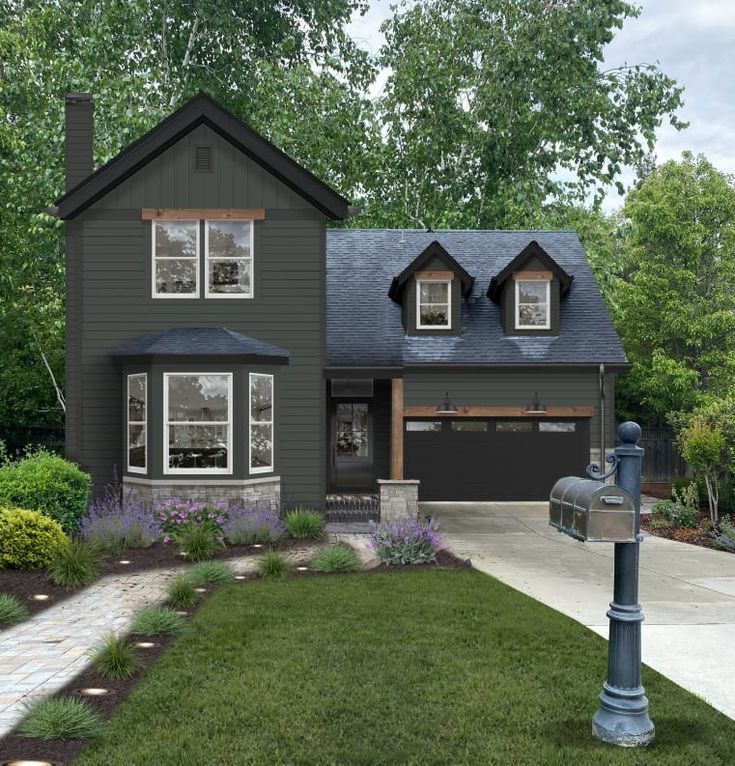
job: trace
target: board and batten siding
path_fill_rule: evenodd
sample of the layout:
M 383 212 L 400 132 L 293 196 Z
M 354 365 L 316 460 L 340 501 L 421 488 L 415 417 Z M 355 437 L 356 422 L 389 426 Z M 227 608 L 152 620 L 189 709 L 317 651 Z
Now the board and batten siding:
M 175 327 L 222 326 L 290 350 L 290 365 L 276 368 L 276 428 L 275 473 L 282 477 L 284 495 L 292 500 L 320 508 L 325 500 L 325 399 L 322 373 L 325 353 L 325 216 L 206 126 L 198 127 L 119 185 L 72 222 L 67 222 L 68 232 L 79 229 L 78 243 L 67 235 L 69 263 L 80 262 L 77 269 L 79 305 L 73 305 L 68 343 L 68 383 L 73 390 L 67 417 L 70 438 L 67 447 L 94 478 L 97 492 L 110 480 L 114 466 L 123 469 L 123 384 L 120 366 L 109 358 L 110 349 L 141 336 Z M 266 208 L 265 220 L 254 223 L 254 299 L 152 299 L 151 294 L 151 221 L 140 220 L 142 208 Z M 212 146 L 213 172 L 193 172 L 193 152 L 196 145 Z M 247 477 L 247 454 L 234 456 L 241 469 Z M 149 411 L 149 427 L 160 428 L 160 412 L 154 425 Z
M 404 375 L 404 406 L 437 406 L 443 399 L 446 390 L 454 406 L 493 406 L 526 407 L 531 401 L 536 391 L 545 406 L 571 406 L 594 407 L 594 414 L 591 420 L 591 449 L 599 448 L 601 436 L 600 425 L 599 375 L 597 369 L 564 371 L 552 370 L 545 371 L 516 369 L 503 370 L 453 371 L 445 369 L 439 371 L 421 371 L 407 370 Z M 606 374 L 606 447 L 614 447 L 614 375 Z

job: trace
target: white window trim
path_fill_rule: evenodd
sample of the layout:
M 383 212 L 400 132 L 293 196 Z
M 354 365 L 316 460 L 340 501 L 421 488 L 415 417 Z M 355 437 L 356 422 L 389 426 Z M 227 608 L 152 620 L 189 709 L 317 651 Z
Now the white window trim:
M 452 280 L 416 280 L 416 325 L 417 329 L 439 330 L 452 330 Z M 421 322 L 421 309 L 422 305 L 426 306 L 437 305 L 445 305 L 443 304 L 426 302 L 422 304 L 421 297 L 421 284 L 443 284 L 447 285 L 447 325 L 423 325 Z
M 248 466 L 250 474 L 272 473 L 274 469 L 275 445 L 275 395 L 274 376 L 271 374 L 257 373 L 249 373 L 248 381 Z M 254 421 L 252 415 L 252 383 L 253 379 L 258 377 L 263 378 L 269 378 L 271 385 L 271 417 L 270 421 Z M 271 425 L 271 465 L 255 468 L 252 467 L 252 429 L 253 425 Z
M 550 291 L 550 280 L 528 280 L 519 279 L 515 281 L 515 329 L 520 330 L 542 330 L 551 328 L 550 316 L 551 312 Z M 546 298 L 545 303 L 547 308 L 546 315 L 546 322 L 542 325 L 522 325 L 520 322 L 520 307 L 519 300 L 520 284 L 523 282 L 530 282 L 538 284 L 543 281 L 546 288 Z
M 147 474 L 148 425 L 147 421 L 148 409 L 147 405 L 148 401 L 147 373 L 136 373 L 126 375 L 126 398 L 125 402 L 126 410 L 126 457 L 127 471 L 130 473 Z M 144 383 L 144 419 L 141 421 L 130 421 L 130 382 L 132 378 L 141 378 L 142 376 Z M 144 444 L 144 467 L 130 465 L 130 425 L 143 425 L 145 437 Z
M 209 264 L 210 260 L 209 249 L 209 237 L 208 228 L 210 221 L 221 220 L 219 219 L 204 219 L 204 225 L 205 239 L 204 246 L 205 250 L 204 265 L 205 293 L 205 298 L 224 299 L 253 299 L 255 290 L 254 279 L 254 220 L 250 219 L 226 219 L 232 222 L 249 222 L 250 254 L 250 289 L 249 293 L 214 293 L 210 292 L 209 276 Z M 233 260 L 231 259 L 215 258 L 212 260 Z
M 153 299 L 198 299 L 200 296 L 200 228 L 199 221 L 194 219 L 153 219 L 151 229 L 151 293 Z M 156 225 L 159 223 L 171 223 L 169 222 L 184 223 L 192 223 L 196 224 L 196 246 L 195 244 L 196 257 L 166 257 L 156 258 Z M 156 287 L 156 260 L 192 260 L 196 263 L 195 276 L 195 291 L 192 293 L 158 293 Z
M 215 474 L 226 475 L 232 475 L 234 462 L 232 453 L 233 431 L 233 374 L 229 372 L 193 372 L 163 373 L 163 473 L 170 475 L 211 475 Z M 168 382 L 171 377 L 201 376 L 214 375 L 226 376 L 228 380 L 228 421 L 169 421 L 169 387 Z M 228 468 L 171 468 L 169 464 L 169 425 L 211 425 L 218 426 L 227 425 L 227 446 Z

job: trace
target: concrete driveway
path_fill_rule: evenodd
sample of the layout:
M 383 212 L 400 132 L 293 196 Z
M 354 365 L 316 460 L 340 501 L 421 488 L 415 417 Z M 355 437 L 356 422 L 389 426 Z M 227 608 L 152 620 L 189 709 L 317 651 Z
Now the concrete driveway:
M 658 538 L 647 535 L 641 547 L 640 601 L 646 618 L 642 632 L 644 662 L 735 719 L 735 598 L 735 555 Z M 436 518 L 451 551 L 462 558 L 470 558 L 475 567 L 584 624 L 607 639 L 608 628 L 606 612 L 612 596 L 613 544 L 576 542 L 547 525 L 547 503 L 423 503 L 420 509 Z

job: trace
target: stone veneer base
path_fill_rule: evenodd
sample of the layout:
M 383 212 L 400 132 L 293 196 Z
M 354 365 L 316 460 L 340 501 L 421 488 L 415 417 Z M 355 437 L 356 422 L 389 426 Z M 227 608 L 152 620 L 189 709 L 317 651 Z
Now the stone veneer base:
M 229 501 L 243 501 L 271 507 L 280 503 L 281 489 L 280 475 L 245 480 L 221 479 L 174 479 L 154 480 L 138 477 L 125 476 L 123 480 L 123 496 L 144 504 L 158 503 L 173 498 L 180 498 L 197 502 Z
M 378 480 L 380 499 L 380 522 L 415 520 L 418 516 L 418 496 L 419 480 Z

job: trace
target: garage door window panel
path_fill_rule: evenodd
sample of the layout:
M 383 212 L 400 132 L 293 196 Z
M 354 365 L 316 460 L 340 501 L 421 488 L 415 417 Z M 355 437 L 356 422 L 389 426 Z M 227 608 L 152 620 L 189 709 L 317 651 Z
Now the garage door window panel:
M 406 432 L 438 432 L 442 430 L 442 425 L 441 421 L 408 421 L 406 424 Z
M 567 422 L 561 421 L 557 422 L 551 421 L 543 421 L 539 423 L 539 432 L 544 433 L 574 433 L 576 430 L 576 423 L 572 422 Z
M 530 421 L 500 421 L 496 423 L 496 431 L 499 433 L 530 433 L 533 429 L 533 423 Z
M 451 426 L 452 431 L 461 432 L 487 432 L 488 428 L 487 422 L 481 421 L 452 421 Z

